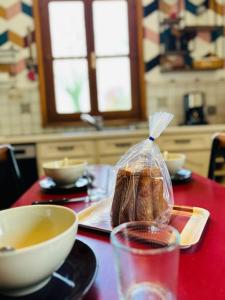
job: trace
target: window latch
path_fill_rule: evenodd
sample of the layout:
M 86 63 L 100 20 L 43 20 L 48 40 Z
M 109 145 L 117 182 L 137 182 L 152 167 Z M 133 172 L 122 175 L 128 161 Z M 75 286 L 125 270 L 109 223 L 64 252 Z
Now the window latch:
M 91 52 L 90 57 L 91 67 L 92 69 L 96 69 L 96 57 L 95 52 Z

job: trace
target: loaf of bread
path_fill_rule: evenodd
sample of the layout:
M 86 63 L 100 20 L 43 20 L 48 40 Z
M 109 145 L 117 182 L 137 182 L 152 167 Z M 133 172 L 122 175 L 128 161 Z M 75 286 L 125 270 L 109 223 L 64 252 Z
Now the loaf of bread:
M 115 189 L 111 211 L 111 222 L 113 227 L 125 222 L 134 221 L 152 221 L 157 219 L 168 207 L 167 203 L 163 196 L 163 179 L 159 168 L 154 168 L 146 167 L 140 171 L 135 170 L 131 168 L 122 168 L 118 170 Z

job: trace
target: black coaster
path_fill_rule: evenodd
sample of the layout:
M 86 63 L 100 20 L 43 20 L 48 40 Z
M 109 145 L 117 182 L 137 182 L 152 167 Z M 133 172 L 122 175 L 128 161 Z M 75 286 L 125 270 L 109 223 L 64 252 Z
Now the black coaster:
M 185 183 L 191 181 L 192 176 L 192 172 L 190 170 L 184 169 L 179 170 L 176 174 L 172 175 L 171 174 L 171 179 L 173 184 L 180 184 Z
M 59 186 L 54 182 L 52 178 L 48 177 L 45 178 L 39 181 L 39 183 L 43 192 L 48 193 L 55 193 L 59 194 L 74 193 L 87 192 L 88 184 L 90 184 L 89 178 L 85 177 L 80 177 L 74 184 L 70 185 L 63 186 Z

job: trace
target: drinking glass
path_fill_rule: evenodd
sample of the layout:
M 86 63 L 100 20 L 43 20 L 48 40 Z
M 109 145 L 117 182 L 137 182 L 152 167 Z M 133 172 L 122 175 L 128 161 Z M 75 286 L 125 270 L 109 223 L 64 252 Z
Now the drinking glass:
M 113 229 L 110 237 L 113 248 L 118 285 L 119 299 L 126 300 L 172 300 L 176 299 L 176 294 L 179 259 L 179 234 L 177 230 L 171 226 L 167 225 L 162 225 L 152 222 L 140 222 L 139 221 L 121 224 Z
M 109 181 L 111 170 L 110 168 L 106 166 L 88 165 L 87 165 L 85 169 L 84 176 L 86 177 L 87 181 L 87 191 L 88 201 L 98 201 L 109 196 L 110 192 L 111 192 L 109 184 L 111 183 Z

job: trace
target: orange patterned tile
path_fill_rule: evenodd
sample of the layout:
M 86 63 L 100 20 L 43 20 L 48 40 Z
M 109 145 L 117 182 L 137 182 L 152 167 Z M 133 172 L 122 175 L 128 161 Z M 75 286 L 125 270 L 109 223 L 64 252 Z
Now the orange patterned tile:
M 0 7 L 0 17 L 5 18 L 6 17 L 6 13 L 5 9 L 1 6 Z
M 11 64 L 1 64 L 0 62 L 0 72 L 5 72 L 3 73 L 7 72 L 5 73 L 11 73 Z
M 15 33 L 16 32 L 9 31 L 8 34 L 8 39 L 12 42 L 16 44 L 21 47 L 24 47 L 24 38 Z
M 224 15 L 225 13 L 225 5 L 223 4 L 218 3 L 216 0 L 212 0 L 211 2 L 210 0 L 210 4 L 209 8 L 213 10 L 213 12 L 214 10 L 216 14 L 220 15 Z

